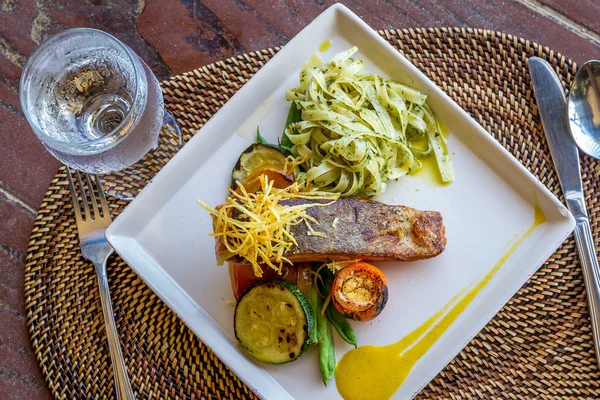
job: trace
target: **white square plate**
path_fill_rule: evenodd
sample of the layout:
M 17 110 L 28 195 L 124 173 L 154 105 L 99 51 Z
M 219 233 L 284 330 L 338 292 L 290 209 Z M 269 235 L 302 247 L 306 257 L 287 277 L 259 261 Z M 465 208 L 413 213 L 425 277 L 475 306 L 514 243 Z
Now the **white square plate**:
M 403 204 L 422 210 L 441 210 L 447 230 L 447 250 L 434 259 L 412 263 L 381 263 L 389 283 L 390 298 L 384 312 L 371 323 L 353 323 L 360 344 L 384 345 L 396 342 L 431 316 L 474 279 L 485 275 L 501 257 L 510 241 L 529 227 L 533 220 L 535 200 L 548 218 L 519 247 L 485 289 L 416 365 L 393 398 L 402 399 L 411 398 L 438 373 L 478 332 L 559 246 L 574 228 L 574 220 L 564 206 L 499 144 L 423 74 L 347 8 L 337 5 L 324 12 L 293 39 L 246 84 L 193 138 L 164 168 L 108 229 L 107 238 L 119 254 L 156 293 L 242 380 L 265 399 L 340 399 L 334 383 L 325 388 L 320 378 L 315 348 L 292 364 L 272 366 L 254 362 L 237 348 L 233 330 L 233 310 L 225 301 L 233 299 L 226 267 L 216 267 L 210 216 L 195 202 L 199 198 L 214 206 L 224 201 L 232 167 L 241 151 L 253 142 L 257 124 L 268 141 L 275 142 L 282 132 L 289 106 L 284 97 L 285 89 L 297 85 L 300 68 L 326 39 L 331 39 L 332 47 L 322 55 L 326 60 L 353 45 L 360 47 L 356 57 L 366 61 L 368 70 L 413 86 L 428 94 L 428 104 L 450 131 L 449 146 L 457 179 L 453 184 L 443 187 L 435 186 L 417 175 L 389 184 L 385 195 L 378 199 L 390 204 Z M 336 337 L 338 359 L 351 348 Z

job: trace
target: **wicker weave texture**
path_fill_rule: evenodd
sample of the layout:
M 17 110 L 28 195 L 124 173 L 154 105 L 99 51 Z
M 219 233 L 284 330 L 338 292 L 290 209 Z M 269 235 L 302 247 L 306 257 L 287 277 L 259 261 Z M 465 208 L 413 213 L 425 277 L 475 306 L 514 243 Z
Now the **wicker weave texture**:
M 600 377 L 593 347 L 585 290 L 574 241 L 570 237 L 502 310 L 440 374 L 419 394 L 418 399 L 600 399 Z M 40 207 L 31 236 L 26 259 L 25 288 L 27 319 L 34 350 L 46 381 L 57 399 L 114 399 L 113 381 L 98 291 L 93 266 L 81 258 L 65 171 L 61 168 L 52 182 Z M 533 54 L 547 59 L 554 67 L 566 88 L 574 76 L 575 63 L 549 49 L 519 38 L 491 31 L 464 29 L 412 29 L 381 31 L 381 35 L 423 71 L 562 200 L 562 195 L 543 133 L 525 62 Z M 113 257 L 108 268 L 116 319 L 124 354 L 134 389 L 142 399 L 234 399 L 255 398 L 251 391 L 221 363 L 119 257 Z M 275 48 L 218 62 L 175 77 L 162 83 L 166 106 L 178 120 L 187 140 L 263 65 L 277 52 Z M 581 168 L 596 246 L 600 249 L 600 162 L 583 156 Z M 125 188 L 142 184 L 168 161 L 173 153 L 173 142 L 165 139 L 159 150 L 136 165 L 137 174 L 121 175 L 116 182 Z M 111 201 L 113 218 L 126 204 L 121 201 Z

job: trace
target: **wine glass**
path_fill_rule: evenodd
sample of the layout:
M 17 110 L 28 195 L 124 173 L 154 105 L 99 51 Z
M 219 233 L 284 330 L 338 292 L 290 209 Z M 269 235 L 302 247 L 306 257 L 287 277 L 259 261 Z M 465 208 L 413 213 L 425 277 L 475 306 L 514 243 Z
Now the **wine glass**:
M 175 120 L 164 108 L 163 99 L 157 79 L 145 63 L 127 46 L 111 35 L 99 30 L 87 28 L 78 28 L 64 31 L 48 39 L 34 52 L 25 65 L 20 83 L 20 101 L 26 117 L 37 137 L 51 154 L 68 166 L 87 173 L 100 174 L 107 194 L 124 199 L 132 199 L 152 176 L 146 176 L 143 182 L 131 180 L 129 185 L 123 185 L 123 178 L 135 173 L 135 168 L 129 168 L 144 157 L 153 157 L 152 150 L 158 147 L 161 128 L 166 140 L 175 141 L 176 146 L 169 146 L 175 153 L 181 145 L 181 133 Z

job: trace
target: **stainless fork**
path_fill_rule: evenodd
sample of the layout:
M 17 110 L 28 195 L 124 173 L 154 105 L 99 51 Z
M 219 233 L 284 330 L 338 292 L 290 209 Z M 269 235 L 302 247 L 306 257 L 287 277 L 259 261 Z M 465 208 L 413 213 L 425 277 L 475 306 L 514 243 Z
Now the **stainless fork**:
M 116 327 L 109 290 L 106 265 L 108 257 L 113 253 L 113 249 L 105 238 L 105 231 L 111 222 L 111 216 L 105 196 L 97 175 L 93 177 L 98 195 L 97 200 L 92 180 L 86 173 L 83 180 L 79 171 L 75 171 L 81 197 L 81 203 L 83 207 L 83 217 L 71 171 L 67 166 L 67 171 L 79 235 L 82 256 L 94 264 L 100 291 L 100 295 L 115 383 L 117 400 L 133 400 L 135 397 L 129 381 Z

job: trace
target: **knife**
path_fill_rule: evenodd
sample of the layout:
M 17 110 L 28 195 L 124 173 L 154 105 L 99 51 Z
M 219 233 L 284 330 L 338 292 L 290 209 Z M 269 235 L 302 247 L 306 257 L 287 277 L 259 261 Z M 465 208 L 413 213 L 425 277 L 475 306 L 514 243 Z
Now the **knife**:
M 576 220 L 574 234 L 583 272 L 588 298 L 589 310 L 592 327 L 597 359 L 600 352 L 600 269 L 589 222 L 581 180 L 579 153 L 571 135 L 568 116 L 568 110 L 563 88 L 557 76 L 550 65 L 543 59 L 533 56 L 529 61 L 529 69 L 532 83 L 542 122 L 551 153 L 568 208 Z

